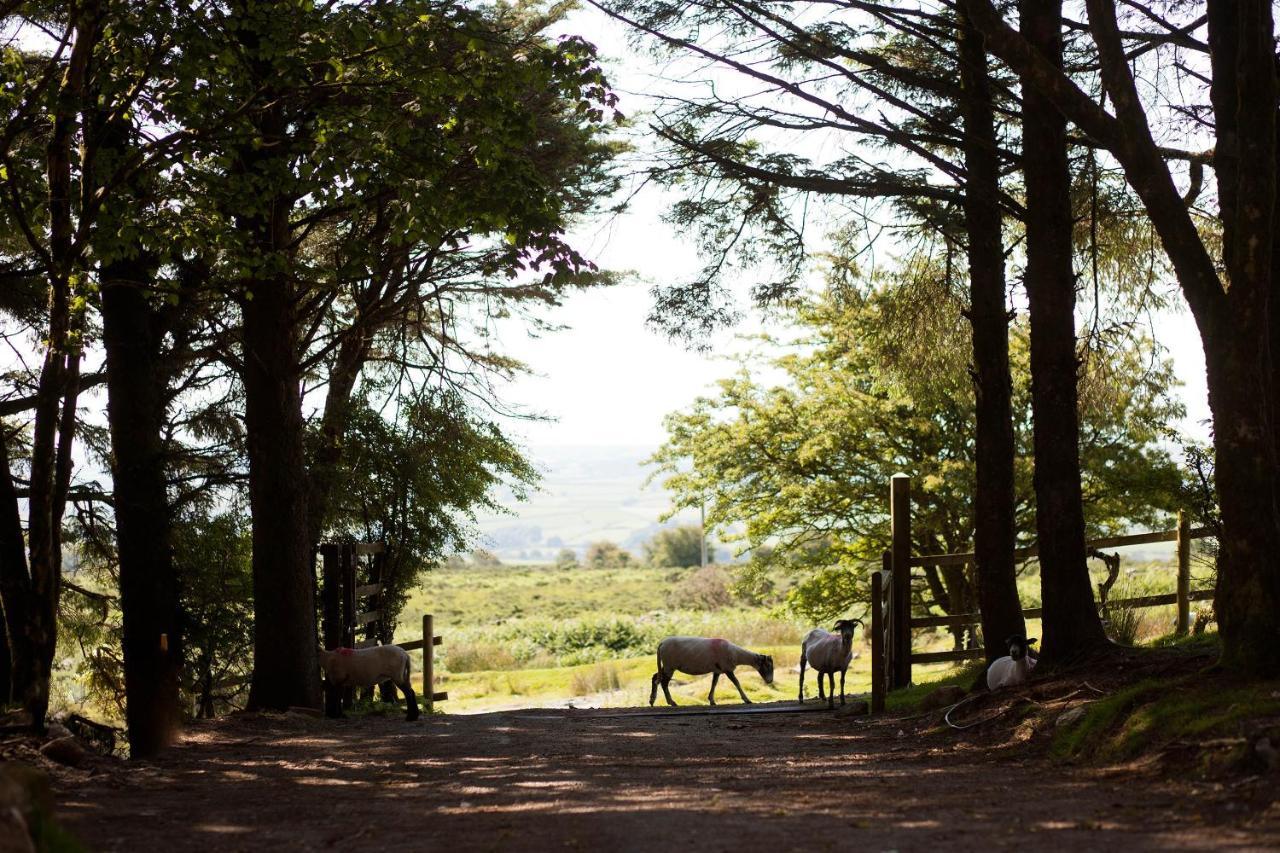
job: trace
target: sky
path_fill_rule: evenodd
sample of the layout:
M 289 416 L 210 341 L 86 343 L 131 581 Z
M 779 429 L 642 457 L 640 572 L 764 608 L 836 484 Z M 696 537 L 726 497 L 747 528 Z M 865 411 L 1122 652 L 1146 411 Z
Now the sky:
M 709 353 L 691 351 L 646 326 L 652 284 L 684 278 L 699 266 L 693 241 L 665 224 L 660 215 L 673 198 L 651 188 L 642 190 L 627 213 L 584 224 L 574 233 L 581 250 L 603 268 L 635 273 L 625 285 L 575 294 L 552 316 L 570 329 L 531 340 L 517 321 L 500 328 L 497 345 L 529 366 L 533 374 L 507 386 L 504 399 L 520 408 L 552 417 L 553 423 L 510 422 L 512 434 L 530 448 L 574 446 L 657 446 L 664 440 L 663 415 L 688 405 L 697 396 L 712 390 L 714 381 L 732 372 L 722 355 L 741 348 L 734 334 L 759 332 L 762 318 L 749 312 L 747 321 L 714 337 Z M 597 44 L 614 85 L 621 95 L 620 110 L 641 122 L 648 100 L 643 93 L 663 90 L 662 69 L 629 48 L 622 28 L 594 10 L 579 10 L 564 26 L 565 31 L 579 33 Z M 1207 408 L 1203 358 L 1198 335 L 1189 313 L 1185 309 L 1161 313 L 1153 321 L 1155 334 L 1174 362 L 1188 414 L 1181 427 L 1189 435 L 1207 441 Z M 740 307 L 745 307 L 745 286 L 741 292 Z

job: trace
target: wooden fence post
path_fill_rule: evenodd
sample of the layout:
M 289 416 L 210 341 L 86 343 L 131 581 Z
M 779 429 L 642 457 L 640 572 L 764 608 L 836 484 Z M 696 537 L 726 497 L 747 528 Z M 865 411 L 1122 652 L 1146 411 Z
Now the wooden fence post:
M 1177 532 L 1176 547 L 1178 564 L 1177 585 L 1177 613 L 1176 636 L 1186 636 L 1190 630 L 1190 560 L 1191 534 L 1189 518 L 1184 510 L 1179 510 L 1177 516 Z
M 890 502 L 892 547 L 891 592 L 892 612 L 891 623 L 892 666 L 890 672 L 890 689 L 907 687 L 911 681 L 910 595 L 911 585 L 910 556 L 911 549 L 910 496 L 910 477 L 902 472 L 891 477 Z
M 881 713 L 885 706 L 885 659 L 883 593 L 884 572 L 880 571 L 872 571 L 870 577 L 871 601 L 870 627 L 871 635 L 871 670 L 872 690 L 871 713 Z M 885 552 L 883 561 L 888 562 L 889 555 Z
M 428 714 L 433 713 L 434 687 L 434 639 L 433 616 L 429 614 L 424 614 L 422 623 L 423 637 L 423 703 Z
M 342 632 L 340 581 L 340 546 L 333 544 L 325 544 L 321 546 L 322 562 L 323 641 L 325 648 L 330 650 L 342 645 Z M 325 688 L 325 714 L 330 717 L 337 717 L 341 711 L 341 699 L 339 691 L 332 687 L 326 679 Z

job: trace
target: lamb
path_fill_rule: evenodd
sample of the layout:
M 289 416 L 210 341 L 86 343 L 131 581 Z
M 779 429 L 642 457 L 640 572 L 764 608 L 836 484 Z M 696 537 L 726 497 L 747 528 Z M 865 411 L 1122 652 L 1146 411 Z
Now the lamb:
M 992 662 L 987 671 L 987 684 L 990 691 L 1025 683 L 1037 662 L 1031 655 L 1031 646 L 1037 642 L 1036 638 L 1027 639 L 1022 634 L 1015 634 L 1008 637 L 1005 642 L 1010 654 Z
M 819 699 L 823 699 L 823 678 L 826 674 L 830 680 L 830 689 L 827 696 L 829 707 L 834 707 L 834 673 L 840 671 L 841 705 L 845 705 L 845 681 L 847 670 L 852 659 L 852 640 L 857 626 L 864 624 L 859 619 L 841 619 L 836 622 L 833 633 L 817 628 L 810 631 L 802 640 L 800 667 L 799 702 L 804 702 L 804 683 L 806 662 L 818 675 Z
M 750 704 L 751 700 L 747 697 L 734 673 L 734 669 L 740 665 L 749 665 L 756 669 L 766 684 L 773 684 L 774 664 L 772 657 L 756 653 L 719 638 L 675 636 L 662 639 L 657 650 L 657 670 L 651 680 L 650 706 L 655 703 L 658 687 L 661 685 L 667 704 L 676 706 L 669 691 L 669 684 L 674 673 L 678 671 L 691 675 L 713 674 L 708 700 L 711 705 L 716 705 L 714 694 L 720 675 L 726 675 L 739 692 L 744 703 Z
M 410 661 L 408 653 L 397 645 L 384 645 L 360 649 L 343 648 L 327 651 L 322 647 L 318 648 L 319 662 L 326 676 L 328 684 L 338 689 L 372 687 L 389 679 L 406 695 L 408 707 L 406 721 L 413 721 L 419 718 L 419 708 L 410 680 Z

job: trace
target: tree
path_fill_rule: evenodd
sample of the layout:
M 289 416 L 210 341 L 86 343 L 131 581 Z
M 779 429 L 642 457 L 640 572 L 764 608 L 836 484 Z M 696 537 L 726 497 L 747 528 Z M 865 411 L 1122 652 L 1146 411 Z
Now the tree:
M 799 337 L 761 367 L 782 371 L 789 381 L 773 387 L 753 379 L 751 362 L 721 384 L 717 397 L 699 399 L 690 411 L 667 416 L 668 440 L 653 458 L 680 507 L 706 499 L 709 526 L 744 525 L 739 541 L 754 552 L 747 577 L 788 571 L 803 578 L 788 599 L 806 618 L 829 619 L 866 597 L 864 570 L 877 566 L 889 539 L 885 489 L 891 474 L 905 470 L 915 481 L 912 534 L 916 554 L 968 551 L 974 526 L 974 397 L 968 378 L 960 305 L 945 302 L 930 326 L 916 326 L 922 361 L 903 360 L 888 315 L 903 298 L 903 283 L 866 296 L 840 287 L 800 309 Z M 1089 531 L 1099 535 L 1155 521 L 1178 506 L 1179 469 L 1162 445 L 1181 408 L 1166 395 L 1173 378 L 1167 362 L 1148 370 L 1149 352 L 1134 346 L 1090 357 L 1081 399 L 1085 439 L 1082 456 Z M 1015 522 L 1022 544 L 1031 542 L 1034 507 L 1027 334 L 1021 326 L 1013 334 L 1013 405 L 1016 447 Z M 971 612 L 976 604 L 972 579 L 962 571 L 926 567 L 926 592 L 920 601 L 949 613 Z M 917 273 L 930 280 L 938 271 L 925 268 Z
M 556 553 L 555 562 L 556 567 L 561 569 L 576 568 L 578 565 L 577 553 L 571 548 L 563 548 Z
M 1046 662 L 1086 656 L 1107 641 L 1094 599 L 1086 561 L 1085 527 L 1078 445 L 1077 344 L 1075 332 L 1076 278 L 1074 273 L 1071 183 L 1065 118 L 1041 92 L 1023 80 L 1022 161 L 1026 190 L 1026 265 L 1024 279 L 1028 302 L 1035 453 L 1036 524 L 1040 557 L 1043 606 L 1043 651 Z M 1020 26 L 1025 39 L 1058 69 L 1063 65 L 1061 0 L 1019 0 Z
M 664 529 L 657 532 L 643 547 L 646 562 L 655 567 L 675 567 L 684 568 L 701 565 L 702 555 L 702 528 L 695 525 L 684 525 L 677 527 Z
M 1178 191 L 1163 148 L 1154 137 L 1150 103 L 1140 94 L 1125 41 L 1134 37 L 1120 29 L 1114 0 L 1087 0 L 1089 33 L 1098 51 L 1099 77 L 1114 109 L 1110 112 L 1015 31 L 988 0 L 974 5 L 974 20 L 994 52 L 1117 161 L 1142 202 L 1175 272 L 1204 344 L 1216 459 L 1216 475 L 1223 528 L 1215 609 L 1220 621 L 1225 666 L 1264 677 L 1280 673 L 1280 650 L 1274 642 L 1280 620 L 1280 515 L 1277 505 L 1277 366 L 1272 354 L 1280 329 L 1273 312 L 1277 156 L 1276 123 L 1277 80 L 1272 4 L 1263 0 L 1212 0 L 1202 18 L 1175 24 L 1153 15 L 1156 37 L 1135 29 L 1139 41 L 1176 45 L 1209 54 L 1209 108 L 1218 142 L 1208 160 L 1216 171 L 1222 244 L 1220 276 L 1213 239 L 1203 234 L 1191 205 L 1201 190 L 1201 174 L 1193 168 L 1187 197 Z M 1207 42 L 1193 35 L 1207 24 Z

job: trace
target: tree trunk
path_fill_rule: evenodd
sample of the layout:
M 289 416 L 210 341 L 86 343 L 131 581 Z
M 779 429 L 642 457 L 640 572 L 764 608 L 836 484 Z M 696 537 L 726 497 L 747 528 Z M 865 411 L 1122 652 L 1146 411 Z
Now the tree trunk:
M 179 588 L 172 556 L 170 510 L 167 492 L 162 431 L 165 417 L 165 379 L 159 364 L 161 324 L 143 289 L 154 273 L 154 265 L 143 258 L 110 263 L 102 270 L 101 311 L 107 361 L 108 413 L 112 447 L 112 470 L 118 550 L 128 739 L 132 758 L 152 757 L 167 744 L 180 719 L 179 686 L 182 657 Z
M 960 67 L 963 96 L 966 183 L 965 202 L 973 355 L 973 379 L 976 399 L 974 529 L 975 565 L 984 644 L 988 662 L 1007 654 L 1004 638 L 1026 632 L 1017 588 L 1014 552 L 1016 537 L 1015 510 L 1015 438 L 1012 421 L 1012 404 L 1001 209 L 999 205 L 999 165 L 992 98 L 984 42 L 967 20 L 966 4 L 962 4 L 959 32 Z
M 344 438 L 352 394 L 369 349 L 370 333 L 358 326 L 351 330 L 341 343 L 329 374 L 328 384 L 317 444 L 309 468 L 309 541 L 314 545 L 318 544 L 328 522 L 331 511 L 333 491 L 336 485 L 338 468 L 344 455 Z
M 290 178 L 291 138 L 276 66 L 286 36 L 276 17 L 289 13 L 284 4 L 236 3 L 231 4 L 235 15 L 233 34 L 243 49 L 263 107 L 251 115 L 255 139 L 241 142 L 233 164 L 234 179 L 274 190 L 247 210 L 231 210 L 244 246 L 259 271 L 242 281 L 243 367 L 253 549 L 254 665 L 248 707 L 282 709 L 293 705 L 322 707 L 315 620 L 313 562 L 307 518 L 308 495 L 295 286 L 291 277 L 291 242 L 290 213 L 294 204 L 285 187 Z
M 1280 511 L 1277 504 L 1277 405 L 1280 401 L 1274 341 L 1280 340 L 1280 295 L 1273 280 L 1277 178 L 1277 86 L 1271 3 L 1266 0 L 1210 0 L 1207 6 L 1213 80 L 1211 92 L 1217 135 L 1215 154 L 1223 235 L 1223 259 L 1228 281 L 1224 307 L 1204 337 L 1210 401 L 1215 423 L 1216 478 L 1224 530 L 1215 603 L 1227 667 L 1266 676 L 1280 675 Z
M 0 603 L 3 607 L 7 643 L 11 659 L 10 681 L 6 683 L 9 701 L 24 701 L 35 690 L 36 654 L 26 629 L 34 607 L 18 498 L 12 477 L 6 439 L 0 436 Z
M 1030 316 L 1031 376 L 1034 437 L 1036 513 L 1043 603 L 1044 660 L 1067 660 L 1101 646 L 1107 641 L 1095 604 L 1087 565 L 1078 443 L 1077 363 L 1074 309 L 1076 300 L 1072 253 L 1072 217 L 1065 117 L 1028 79 L 1023 86 L 1023 169 L 1025 174 L 1027 255 L 1025 280 Z M 1061 0 L 1019 0 L 1021 33 L 1056 66 L 1062 67 Z

